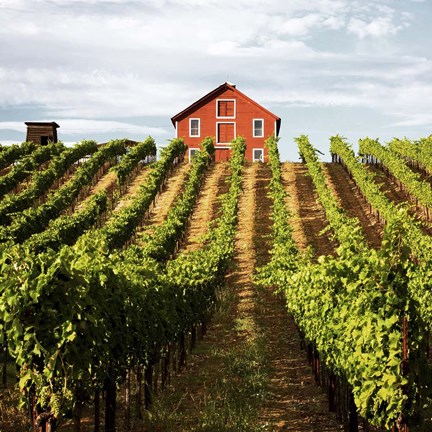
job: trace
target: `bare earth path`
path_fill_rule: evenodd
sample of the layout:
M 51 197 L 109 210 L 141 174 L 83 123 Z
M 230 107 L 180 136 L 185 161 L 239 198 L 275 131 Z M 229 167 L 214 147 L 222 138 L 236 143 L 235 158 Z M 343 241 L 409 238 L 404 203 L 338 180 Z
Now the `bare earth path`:
M 216 164 L 214 163 L 210 166 L 202 184 L 200 190 L 194 210 L 185 234 L 185 239 L 180 251 L 188 251 L 195 250 L 201 246 L 203 236 L 208 232 L 209 224 L 213 220 L 218 207 L 218 196 L 227 189 L 226 179 L 229 174 L 229 164 L 221 162 Z
M 269 289 L 259 288 L 251 281 L 255 266 L 265 263 L 268 259 L 271 225 L 270 214 L 271 202 L 267 195 L 267 188 L 271 175 L 268 165 L 254 164 L 245 168 L 243 190 L 239 205 L 239 221 L 235 239 L 236 249 L 232 270 L 226 276 L 225 295 L 229 301 L 222 300 L 224 310 L 219 312 L 209 326 L 208 333 L 188 359 L 188 364 L 185 370 L 173 380 L 173 387 L 162 394 L 153 414 L 153 422 L 147 431 L 188 431 L 239 430 L 276 432 L 281 431 L 342 431 L 333 414 L 328 413 L 326 400 L 320 389 L 315 386 L 305 353 L 300 347 L 300 341 L 295 325 L 287 313 L 284 302 Z M 230 414 L 231 404 L 239 404 L 248 384 L 241 380 L 247 375 L 251 381 L 259 375 L 265 375 L 265 390 L 256 383 L 255 394 L 249 397 L 253 409 L 242 408 L 242 412 L 249 423 L 240 425 L 241 418 L 232 418 L 226 414 L 225 423 L 219 425 L 217 416 L 224 416 L 226 410 Z M 254 366 L 241 363 L 255 352 L 256 358 L 251 362 Z M 233 362 L 244 365 L 232 376 Z M 163 410 L 167 413 L 163 419 L 155 419 Z M 230 384 L 234 392 L 234 403 L 231 400 Z
M 294 229 L 293 236 L 299 248 L 304 249 L 309 245 L 311 245 L 317 256 L 333 254 L 337 244 L 331 237 L 330 232 L 322 232 L 328 225 L 324 210 L 317 200 L 317 196 L 311 179 L 307 174 L 307 168 L 305 164 L 288 162 L 282 164 L 282 178 L 286 192 L 288 193 L 287 205 L 292 214 L 292 224 Z
M 114 210 L 116 212 L 123 208 L 128 206 L 133 198 L 140 190 L 140 186 L 144 183 L 150 172 L 150 168 L 148 166 L 144 166 L 137 175 L 128 187 L 125 193 L 117 204 Z
M 155 205 L 150 212 L 150 215 L 146 225 L 151 226 L 156 226 L 163 223 L 171 207 L 178 196 L 181 192 L 184 183 L 191 166 L 188 162 L 184 162 L 175 167 L 171 175 L 166 182 L 162 191 L 156 198 Z
M 271 289 L 260 289 L 260 300 L 259 321 L 265 330 L 265 335 L 270 371 L 269 396 L 263 405 L 260 415 L 261 421 L 268 426 L 270 431 L 338 431 L 342 429 L 336 421 L 335 416 L 328 412 L 326 398 L 316 386 L 312 377 L 311 370 L 307 362 L 305 352 L 300 346 L 300 339 L 294 321 L 288 316 L 286 307 L 282 298 L 274 294 Z M 260 171 L 256 192 L 256 203 L 258 207 L 255 219 L 255 226 L 257 251 L 256 258 L 257 264 L 261 265 L 268 261 L 268 236 L 270 229 L 269 212 L 272 201 L 266 196 L 265 187 L 272 176 L 268 166 L 263 166 Z

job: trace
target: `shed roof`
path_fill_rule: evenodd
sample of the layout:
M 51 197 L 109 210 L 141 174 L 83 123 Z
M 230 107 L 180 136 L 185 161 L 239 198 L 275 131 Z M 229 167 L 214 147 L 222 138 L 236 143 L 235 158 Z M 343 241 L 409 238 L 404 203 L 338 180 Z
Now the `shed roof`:
M 26 122 L 24 123 L 28 126 L 52 126 L 56 128 L 57 128 L 61 127 L 55 122 Z
M 277 123 L 276 134 L 277 135 L 279 134 L 281 119 L 277 116 L 253 100 L 243 93 L 238 90 L 235 85 L 227 82 L 226 82 L 221 85 L 210 92 L 186 108 L 171 118 L 171 120 L 174 126 L 176 125 L 176 121 L 178 121 L 185 117 L 191 112 L 192 112 L 204 103 L 211 100 L 219 94 L 228 89 L 229 89 L 236 93 L 254 105 L 258 107 L 274 118 Z

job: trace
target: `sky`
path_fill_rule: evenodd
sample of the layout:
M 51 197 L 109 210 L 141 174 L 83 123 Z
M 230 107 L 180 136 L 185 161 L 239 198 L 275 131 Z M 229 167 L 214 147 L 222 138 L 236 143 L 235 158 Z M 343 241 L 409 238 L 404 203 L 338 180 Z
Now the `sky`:
M 0 0 L 0 143 L 7 144 L 25 141 L 26 121 L 56 121 L 59 125 L 58 138 L 67 144 L 89 138 L 100 142 L 123 137 L 141 141 L 150 134 L 161 147 L 176 135 L 170 118 L 226 81 L 236 84 L 238 89 L 282 119 L 279 145 L 282 160 L 299 161 L 295 138 L 305 133 L 328 161 L 329 137 L 336 134 L 344 136 L 356 147 L 359 137 L 379 138 L 383 144 L 394 137 L 419 139 L 432 133 L 432 0 L 313 0 Z

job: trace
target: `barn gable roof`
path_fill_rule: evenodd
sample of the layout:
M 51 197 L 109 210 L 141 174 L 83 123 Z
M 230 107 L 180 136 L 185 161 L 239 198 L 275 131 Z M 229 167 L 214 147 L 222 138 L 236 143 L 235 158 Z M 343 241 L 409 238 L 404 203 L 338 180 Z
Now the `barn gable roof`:
M 219 94 L 223 92 L 228 89 L 239 95 L 254 105 L 274 118 L 277 123 L 276 132 L 278 136 L 281 122 L 281 119 L 277 116 L 238 90 L 235 85 L 226 82 L 221 85 L 210 92 L 186 108 L 171 118 L 171 120 L 175 128 L 176 122 L 187 116 L 192 112 L 209 101 L 215 98 Z

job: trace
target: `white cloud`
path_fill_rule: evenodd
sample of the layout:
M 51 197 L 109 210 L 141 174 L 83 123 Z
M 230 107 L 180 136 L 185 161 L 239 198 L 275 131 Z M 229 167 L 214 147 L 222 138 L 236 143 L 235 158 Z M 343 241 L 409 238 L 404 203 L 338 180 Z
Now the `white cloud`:
M 88 119 L 62 119 L 59 120 L 63 133 L 69 135 L 79 133 L 84 133 L 88 132 L 95 133 L 109 133 L 118 132 L 134 134 L 151 135 L 157 136 L 166 134 L 172 132 L 162 128 L 152 127 L 144 125 L 140 125 L 117 121 L 90 120 Z
M 278 33 L 282 35 L 297 36 L 304 36 L 310 33 L 311 29 L 317 26 L 323 19 L 317 14 L 308 14 L 301 17 L 290 18 L 283 20 L 280 24 L 276 23 L 278 29 Z
M 112 133 L 137 134 L 159 136 L 168 134 L 172 132 L 162 128 L 152 127 L 144 125 L 139 125 L 125 122 L 104 120 L 75 119 L 65 118 L 58 121 L 62 135 L 72 135 L 81 134 L 85 136 L 89 134 Z M 20 132 L 24 132 L 26 128 L 24 122 L 9 121 L 7 122 L 0 122 L 0 130 L 12 130 Z M 41 119 L 40 121 L 52 121 L 52 119 Z
M 166 115 L 168 109 L 184 99 L 188 92 L 181 83 L 167 83 L 157 81 L 158 77 L 154 77 L 152 82 L 147 75 L 141 76 L 136 74 L 116 73 L 99 70 L 94 70 L 89 72 L 69 71 L 62 69 L 10 69 L 0 68 L 0 85 L 4 91 L 0 92 L 0 105 L 22 106 L 35 105 L 40 107 L 50 114 L 71 117 L 98 118 L 102 116 L 109 117 L 126 117 L 148 115 Z M 178 98 L 173 102 L 173 94 L 179 94 Z
M 348 26 L 348 31 L 356 35 L 361 39 L 368 36 L 377 37 L 385 37 L 393 35 L 403 28 L 403 26 L 395 25 L 392 21 L 390 17 L 378 17 L 369 22 L 366 22 L 362 20 L 357 18 L 353 18 L 349 21 Z
M 263 103 L 284 106 L 305 106 L 368 107 L 381 110 L 405 121 L 426 121 L 414 114 L 420 111 L 414 97 L 403 96 L 406 88 L 412 88 L 411 82 L 427 90 L 432 67 L 425 47 L 425 58 L 407 57 L 393 41 L 404 29 L 408 30 L 415 17 L 409 6 L 399 6 L 389 1 L 383 2 L 343 0 L 292 1 L 276 0 L 263 4 L 262 0 L 151 0 L 147 1 L 101 0 L 38 0 L 30 11 L 27 0 L 0 0 L 0 52 L 2 59 L 0 70 L 0 107 L 23 107 L 36 106 L 43 116 L 61 122 L 63 132 L 68 126 L 71 132 L 87 128 L 94 130 L 141 127 L 127 122 L 129 117 L 158 116 L 170 117 L 227 79 L 237 82 L 239 89 Z M 119 124 L 109 121 L 106 125 L 92 120 L 115 117 Z M 426 102 L 422 109 L 432 111 L 430 103 Z M 380 42 L 388 44 L 384 52 Z M 398 104 L 403 98 L 405 107 Z M 420 89 L 414 96 L 420 97 Z

